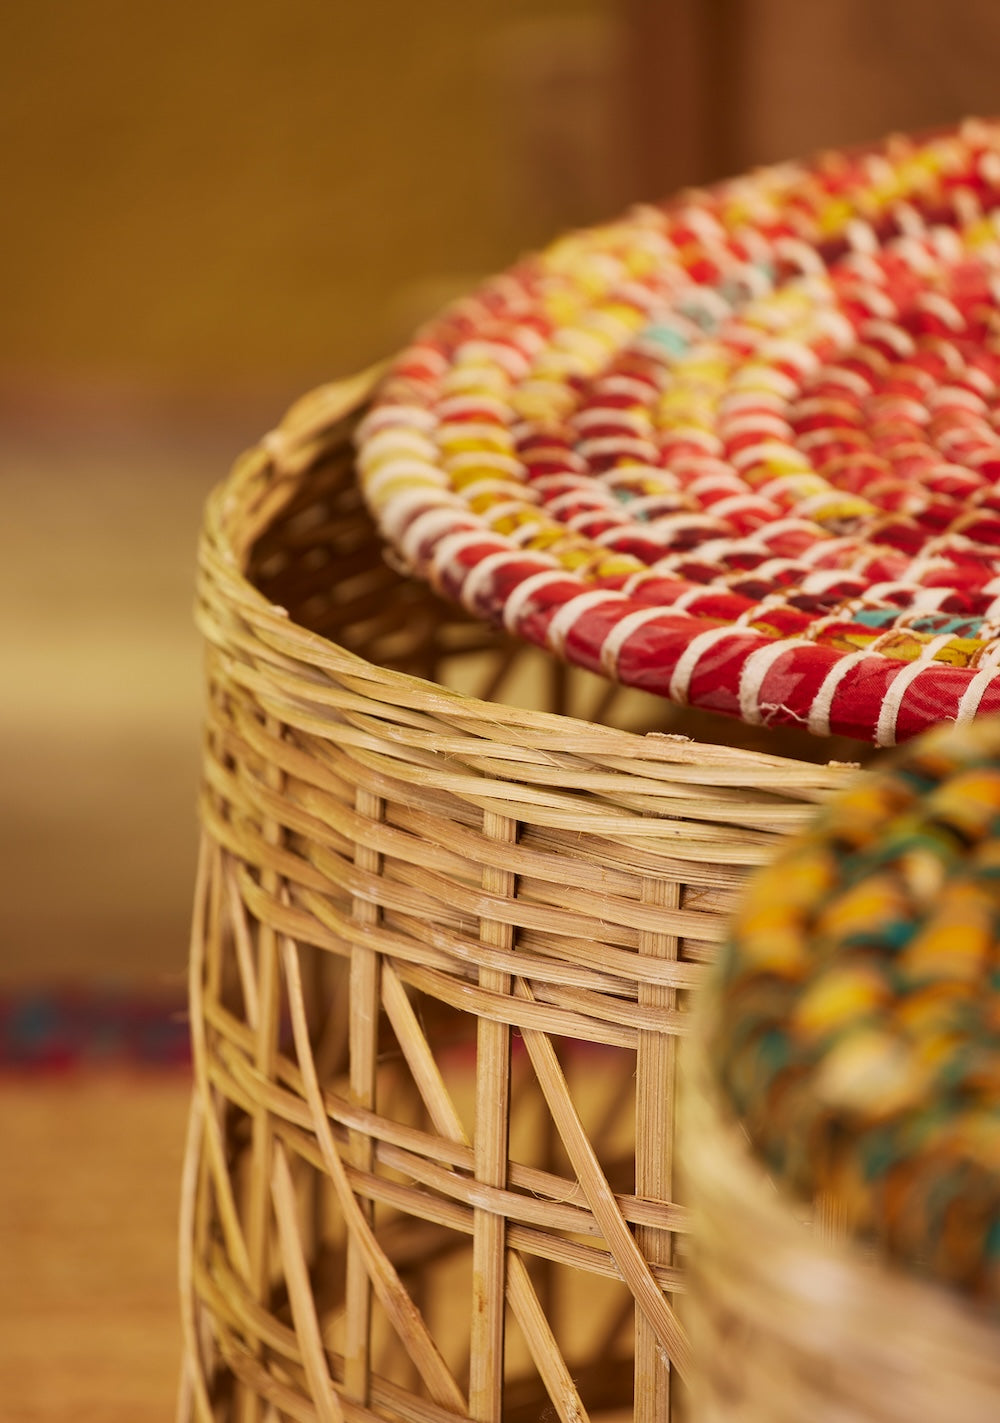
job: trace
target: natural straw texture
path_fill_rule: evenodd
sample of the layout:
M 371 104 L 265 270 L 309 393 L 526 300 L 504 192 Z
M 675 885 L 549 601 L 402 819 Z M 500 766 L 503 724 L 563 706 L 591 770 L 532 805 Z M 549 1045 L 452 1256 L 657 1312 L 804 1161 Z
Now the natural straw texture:
M 185 1177 L 181 1269 L 186 1340 L 182 1419 L 386 1421 L 406 1423 L 630 1417 L 656 1423 L 677 1414 L 678 1381 L 690 1373 L 690 1346 L 680 1317 L 687 1210 L 678 1202 L 674 1176 L 674 1059 L 689 994 L 698 989 L 744 880 L 853 770 L 613 725 L 684 726 L 666 702 L 617 689 L 481 626 L 388 562 L 356 486 L 351 445 L 373 384 L 368 378 L 317 392 L 242 461 L 208 503 L 201 551 L 198 617 L 208 648 L 202 846 L 196 891 L 190 989 L 196 1097 Z
M 1000 126 L 970 121 L 954 131 L 762 170 L 560 239 L 444 312 L 393 362 L 360 435 L 360 467 L 367 497 L 383 531 L 407 564 L 469 610 L 579 665 L 685 704 L 763 725 L 790 725 L 890 746 L 931 725 L 1000 710 L 1000 337 Z

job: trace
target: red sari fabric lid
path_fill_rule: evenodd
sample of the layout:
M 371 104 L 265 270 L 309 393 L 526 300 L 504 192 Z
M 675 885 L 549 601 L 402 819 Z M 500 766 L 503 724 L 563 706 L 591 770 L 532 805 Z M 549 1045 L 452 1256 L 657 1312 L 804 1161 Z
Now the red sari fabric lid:
M 1000 705 L 1000 124 L 970 120 L 954 131 L 768 168 L 562 238 L 442 312 L 391 365 L 357 437 L 362 488 L 383 534 L 413 572 L 481 618 L 614 680 L 752 724 L 791 725 L 889 746 L 939 722 L 963 722 Z

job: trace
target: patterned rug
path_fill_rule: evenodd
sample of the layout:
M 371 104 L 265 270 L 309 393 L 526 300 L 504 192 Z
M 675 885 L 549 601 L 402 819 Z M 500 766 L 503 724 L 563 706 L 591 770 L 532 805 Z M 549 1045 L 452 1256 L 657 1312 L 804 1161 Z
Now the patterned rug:
M 83 1068 L 184 1069 L 190 1064 L 186 1001 L 183 991 L 87 984 L 39 988 L 0 989 L 0 1071 L 61 1073 Z

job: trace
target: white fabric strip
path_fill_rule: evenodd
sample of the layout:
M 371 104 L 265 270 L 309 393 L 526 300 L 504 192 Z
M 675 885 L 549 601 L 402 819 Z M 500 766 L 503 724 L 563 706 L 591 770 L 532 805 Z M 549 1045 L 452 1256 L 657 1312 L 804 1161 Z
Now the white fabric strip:
M 830 714 L 835 693 L 846 674 L 871 654 L 866 650 L 861 650 L 841 657 L 831 668 L 817 692 L 810 709 L 807 726 L 810 733 L 821 736 L 828 736 L 830 732 Z
M 437 445 L 428 435 L 416 430 L 387 425 L 368 438 L 358 454 L 358 467 L 365 471 L 378 466 L 379 461 L 387 457 L 413 456 L 427 460 L 436 457 Z
M 503 609 L 503 619 L 505 627 L 512 633 L 516 634 L 525 606 L 538 591 L 545 587 L 557 584 L 565 584 L 571 576 L 557 567 L 530 575 L 516 586 L 508 596 Z
M 668 605 L 670 611 L 686 612 L 691 605 L 700 601 L 707 596 L 727 591 L 725 589 L 721 590 L 714 585 L 696 585 L 676 598 Z
M 396 544 L 409 557 L 403 545 L 403 538 L 409 536 L 409 530 L 425 518 L 433 528 L 450 526 L 463 514 L 469 527 L 473 520 L 457 496 L 444 492 L 430 495 L 426 488 L 407 488 L 393 499 L 379 514 L 382 530 L 388 540 Z M 433 498 L 433 506 L 428 509 L 428 498 Z
M 475 415 L 486 411 L 496 417 L 504 425 L 509 417 L 509 406 L 497 397 L 485 394 L 453 394 L 441 400 L 438 406 L 438 416 L 444 423 L 453 418 L 469 414 Z
M 481 357 L 489 363 L 498 365 L 513 379 L 525 378 L 529 369 L 529 362 L 526 356 L 511 345 L 503 342 L 480 339 L 470 339 L 456 349 L 454 360 L 473 360 Z
M 457 473 L 469 469 L 490 469 L 517 476 L 523 481 L 524 473 L 524 464 L 514 456 L 501 453 L 497 451 L 481 451 L 479 452 L 461 452 L 447 455 L 445 462 L 450 473 Z M 530 490 L 522 490 L 522 497 L 530 497 Z
M 555 615 L 549 625 L 547 639 L 550 648 L 560 656 L 564 655 L 566 641 L 576 622 L 591 609 L 608 603 L 625 601 L 625 595 L 615 590 L 591 590 L 580 594 L 563 605 Z
M 688 703 L 690 682 L 698 663 L 704 654 L 721 642 L 734 637 L 743 641 L 747 636 L 746 630 L 727 627 L 711 628 L 692 639 L 678 660 L 670 680 L 669 697 L 684 705 Z
M 739 695 L 740 717 L 749 724 L 762 724 L 765 718 L 760 699 L 761 691 L 766 675 L 777 660 L 791 649 L 813 645 L 806 639 L 781 639 L 754 651 L 745 663 L 740 676 Z
M 958 724 L 970 721 L 976 716 L 985 693 L 1000 675 L 997 666 L 995 664 L 982 667 L 968 685 L 959 703 L 955 719 Z
M 894 594 L 902 594 L 906 596 L 908 609 L 918 617 L 921 613 L 939 610 L 941 605 L 952 595 L 953 590 L 947 587 L 940 588 L 926 587 L 896 581 L 870 585 L 864 596 L 865 604 L 874 605 L 888 601 Z M 902 607 L 899 609 L 901 616 L 907 609 Z
M 881 746 L 895 745 L 898 715 L 905 693 L 912 683 L 933 663 L 936 652 L 953 640 L 950 634 L 943 634 L 930 642 L 919 659 L 904 666 L 903 670 L 896 676 L 887 691 L 880 709 L 876 731 L 876 743 Z
M 447 534 L 436 542 L 431 552 L 430 563 L 433 577 L 438 580 L 450 573 L 459 573 L 464 597 L 464 589 L 469 576 L 489 558 L 509 556 L 506 549 L 500 550 L 481 559 L 471 570 L 461 570 L 454 566 L 458 557 L 467 547 L 482 543 L 485 536 L 483 530 L 477 527 L 467 527 Z
M 484 585 L 488 584 L 495 573 L 514 558 L 520 561 L 521 556 L 506 548 L 487 555 L 472 567 L 467 573 L 462 584 L 461 593 L 462 602 L 474 612 L 485 591 Z M 462 544 L 457 544 L 445 550 L 444 545 L 449 542 L 444 539 L 439 547 L 442 554 L 439 565 L 442 572 L 447 571 L 447 566 L 450 556 L 460 551 Z
M 606 638 L 601 650 L 601 667 L 604 674 L 612 679 L 617 677 L 619 659 L 622 648 L 632 635 L 648 623 L 670 613 L 672 609 L 655 605 L 634 610 L 616 623 Z
M 388 459 L 365 477 L 365 490 L 369 498 L 376 502 L 385 487 L 399 481 L 436 489 L 448 487 L 448 477 L 444 470 L 427 460 L 421 460 L 411 456 Z
M 453 532 L 456 519 L 456 509 L 435 507 L 416 517 L 402 535 L 396 539 L 410 565 L 418 564 L 420 546 L 428 542 L 433 544 L 433 561 L 440 566 L 441 560 L 447 558 L 471 542 L 482 539 L 486 532 L 474 524 L 469 516 L 465 527 Z
M 361 421 L 355 434 L 355 441 L 358 446 L 363 446 L 375 433 L 384 429 L 397 426 L 410 429 L 414 428 L 426 431 L 433 431 L 438 423 L 436 413 L 423 407 L 400 404 L 394 405 L 376 406 Z
M 710 515 L 720 519 L 728 519 L 733 515 L 745 510 L 758 511 L 771 509 L 777 512 L 778 506 L 751 490 L 747 490 L 739 494 L 733 494 L 715 502 L 707 511 Z
M 464 486 L 462 493 L 463 499 L 470 504 L 478 497 L 501 495 L 505 492 L 509 492 L 509 499 L 525 502 L 522 487 L 517 481 L 497 475 L 473 480 Z

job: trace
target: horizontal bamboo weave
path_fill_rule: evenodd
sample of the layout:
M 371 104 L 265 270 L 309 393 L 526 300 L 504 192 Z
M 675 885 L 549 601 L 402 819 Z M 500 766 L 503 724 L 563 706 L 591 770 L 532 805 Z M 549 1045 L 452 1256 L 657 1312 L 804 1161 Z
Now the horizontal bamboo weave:
M 350 444 L 372 384 L 368 376 L 309 396 L 234 471 L 208 502 L 201 548 L 198 617 L 208 653 L 201 847 L 189 983 L 196 1088 L 184 1185 L 181 1264 L 186 1348 L 180 1415 L 184 1420 L 399 1420 L 666 1419 L 676 1415 L 691 1356 L 684 1320 L 686 1209 L 675 1188 L 675 1056 L 690 993 L 698 989 L 745 876 L 852 771 L 801 759 L 711 743 L 711 717 L 694 722 L 699 741 L 669 704 L 613 688 L 471 621 L 388 562 L 356 489 Z

